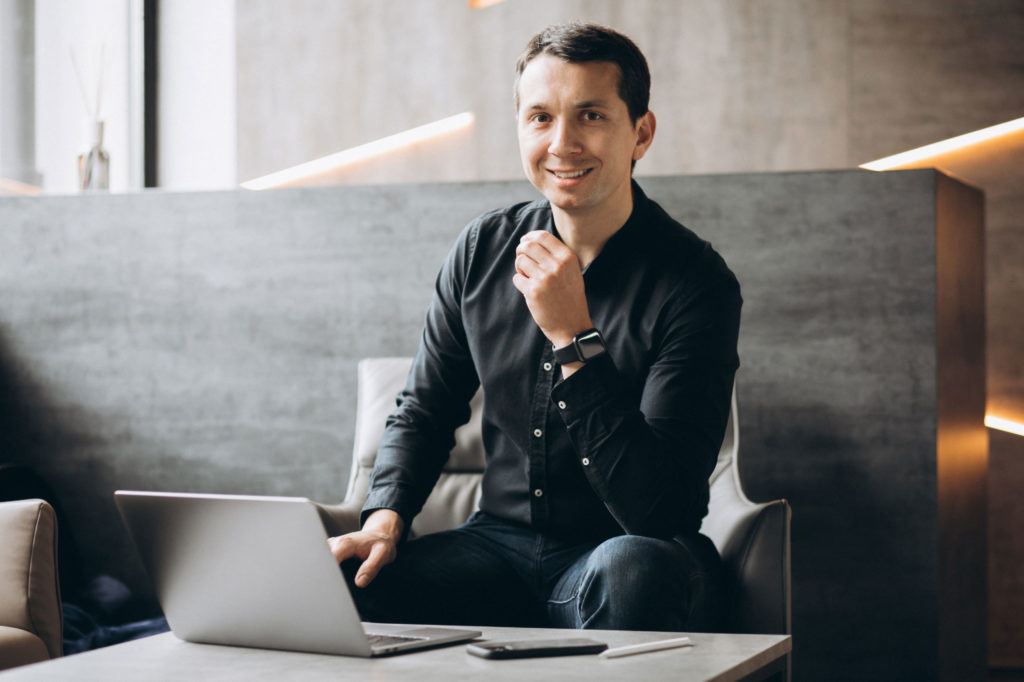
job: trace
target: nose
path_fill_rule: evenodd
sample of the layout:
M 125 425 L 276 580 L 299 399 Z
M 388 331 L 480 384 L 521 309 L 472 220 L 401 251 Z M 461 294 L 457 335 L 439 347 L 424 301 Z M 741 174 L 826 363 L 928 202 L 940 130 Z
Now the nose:
M 551 128 L 551 137 L 548 149 L 548 152 L 554 156 L 565 157 L 580 153 L 582 149 L 576 129 L 569 120 L 563 119 Z

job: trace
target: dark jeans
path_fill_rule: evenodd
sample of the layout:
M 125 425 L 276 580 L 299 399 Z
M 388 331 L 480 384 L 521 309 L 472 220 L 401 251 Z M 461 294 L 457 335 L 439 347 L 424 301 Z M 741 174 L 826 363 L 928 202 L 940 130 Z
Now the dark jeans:
M 363 621 L 670 631 L 717 631 L 723 614 L 720 559 L 711 540 L 699 534 L 683 539 L 667 540 L 625 535 L 598 542 L 567 542 L 548 538 L 527 527 L 505 521 L 479 511 L 459 528 L 416 538 L 399 547 L 397 560 L 386 566 L 367 588 L 355 588 L 353 581 L 359 561 L 349 560 L 342 565 Z

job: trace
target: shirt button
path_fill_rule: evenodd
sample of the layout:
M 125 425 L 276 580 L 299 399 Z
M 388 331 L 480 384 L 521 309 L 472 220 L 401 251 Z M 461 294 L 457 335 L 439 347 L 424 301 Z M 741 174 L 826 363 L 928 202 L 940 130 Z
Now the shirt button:
M 534 490 L 534 496 L 540 498 L 543 494 L 543 490 L 539 488 Z
M 542 430 L 540 429 L 534 429 L 533 434 L 536 438 L 540 438 L 543 434 Z
M 584 457 L 582 460 L 582 464 L 585 466 L 589 466 L 590 462 L 589 458 Z
M 559 408 L 563 410 L 566 409 L 566 403 L 563 401 L 559 401 L 557 404 Z
M 554 368 L 553 367 L 552 363 L 546 361 L 543 365 L 543 369 L 546 371 L 550 371 Z

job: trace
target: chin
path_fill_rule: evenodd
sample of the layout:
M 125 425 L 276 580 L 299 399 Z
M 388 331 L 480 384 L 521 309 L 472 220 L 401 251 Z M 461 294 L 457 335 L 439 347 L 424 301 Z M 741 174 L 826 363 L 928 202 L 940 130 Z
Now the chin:
M 566 214 L 575 214 L 582 213 L 587 207 L 586 205 L 580 202 L 564 201 L 554 201 L 549 198 L 549 202 L 551 203 L 552 207 L 557 209 Z

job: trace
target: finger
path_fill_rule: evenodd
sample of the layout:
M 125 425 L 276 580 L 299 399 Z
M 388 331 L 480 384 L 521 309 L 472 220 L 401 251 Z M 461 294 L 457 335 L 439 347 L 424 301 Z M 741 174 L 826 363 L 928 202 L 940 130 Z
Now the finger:
M 531 260 L 540 265 L 552 262 L 554 258 L 553 254 L 542 245 L 536 242 L 521 242 L 516 249 L 517 260 L 520 258 L 526 258 Z
M 535 281 L 521 274 L 518 273 L 513 276 L 513 286 L 526 298 L 528 307 L 530 305 L 530 301 L 536 296 L 536 286 Z
M 529 239 L 524 237 L 516 248 L 517 255 L 522 255 L 530 258 L 539 263 L 549 261 L 555 256 L 547 246 L 536 239 Z
M 328 545 L 330 550 L 337 561 L 339 563 L 353 556 L 355 552 L 353 543 L 346 536 L 336 536 L 328 538 Z
M 358 587 L 366 587 L 377 575 L 383 566 L 390 562 L 394 556 L 392 556 L 393 548 L 388 543 L 379 542 L 374 544 L 366 561 L 364 561 L 356 575 L 355 582 Z
M 517 248 L 517 254 L 525 255 L 535 261 L 544 271 L 554 273 L 563 271 L 567 268 L 571 270 L 580 268 L 580 260 L 573 251 L 555 237 L 547 233 L 540 233 L 547 236 L 547 239 L 523 241 Z
M 525 295 L 527 292 L 528 286 L 528 278 L 518 272 L 514 274 L 512 280 L 515 287 L 519 292 Z
M 516 272 L 527 278 L 535 277 L 541 274 L 544 270 L 541 264 L 526 254 L 517 254 L 515 261 Z
M 536 276 L 542 273 L 555 273 L 561 270 L 569 263 L 577 263 L 578 261 L 573 252 L 552 236 L 545 233 L 540 233 L 547 235 L 559 248 L 557 253 L 552 251 L 546 246 L 534 240 L 522 241 L 516 250 L 516 268 L 528 276 Z
M 572 252 L 567 245 L 554 235 L 548 232 L 541 230 L 537 230 L 528 233 L 521 238 L 521 244 L 532 245 L 542 248 L 557 258 L 567 258 Z
M 524 234 L 521 238 L 521 241 L 531 241 L 546 244 L 556 243 L 561 244 L 561 240 L 553 234 L 544 230 L 534 230 Z
M 369 555 L 371 543 L 376 542 L 377 538 L 368 539 L 365 533 L 359 531 L 352 533 L 328 538 L 328 545 L 332 553 L 339 562 L 355 557 L 362 559 L 366 559 Z

